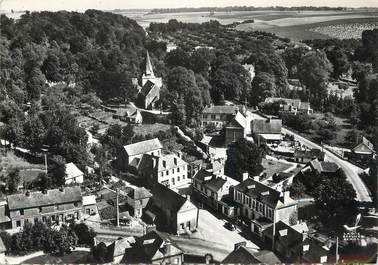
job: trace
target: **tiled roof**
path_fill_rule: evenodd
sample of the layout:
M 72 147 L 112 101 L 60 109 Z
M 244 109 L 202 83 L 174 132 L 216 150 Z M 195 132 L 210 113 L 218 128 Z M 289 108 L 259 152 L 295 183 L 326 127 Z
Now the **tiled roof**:
M 74 186 L 70 187 L 66 187 L 61 191 L 57 189 L 48 190 L 46 194 L 39 192 L 32 192 L 28 195 L 24 194 L 19 194 L 9 195 L 7 199 L 8 199 L 8 205 L 10 210 L 27 208 L 31 208 L 50 205 L 60 204 L 74 202 L 82 201 L 81 190 L 79 186 Z
M 216 176 L 204 169 L 200 169 L 193 178 L 199 181 L 204 186 L 215 192 L 217 192 L 221 189 L 228 190 L 231 186 L 235 186 L 239 184 L 239 182 L 233 179 L 226 176 Z M 206 177 L 212 177 L 210 178 L 206 180 Z
M 245 117 L 239 111 L 234 118 L 227 124 L 226 128 L 233 127 L 237 126 L 238 127 L 246 128 L 247 124 L 245 123 L 247 122 Z
M 336 164 L 332 162 L 321 162 L 317 159 L 315 159 L 311 161 L 310 164 L 314 169 L 320 173 L 331 173 L 336 172 L 339 168 L 340 167 Z
M 65 165 L 65 169 L 66 179 L 69 179 L 74 178 L 80 176 L 84 174 L 74 163 L 69 163 Z
M 259 261 L 259 263 L 268 264 L 276 264 L 281 263 L 281 262 L 277 256 L 271 251 L 267 250 L 259 250 L 255 255 L 255 256 Z
M 215 105 L 208 107 L 204 108 L 203 113 L 206 114 L 236 114 L 238 110 L 238 108 L 237 106 L 219 105 Z
M 318 263 L 320 262 L 320 258 L 326 256 L 328 257 L 329 253 L 329 251 L 328 251 L 321 246 L 320 247 L 319 243 L 312 239 L 307 238 L 302 242 L 293 248 L 293 250 L 299 255 L 297 256 L 301 256 L 301 262 L 305 262 Z M 308 250 L 304 251 L 302 247 L 306 245 L 308 246 Z M 329 262 L 328 259 L 327 262 Z
M 141 154 L 149 152 L 163 148 L 162 147 L 162 145 L 158 139 L 159 138 L 156 138 L 144 141 L 124 146 L 124 148 L 126 152 L 129 156 L 138 155 L 136 154 Z

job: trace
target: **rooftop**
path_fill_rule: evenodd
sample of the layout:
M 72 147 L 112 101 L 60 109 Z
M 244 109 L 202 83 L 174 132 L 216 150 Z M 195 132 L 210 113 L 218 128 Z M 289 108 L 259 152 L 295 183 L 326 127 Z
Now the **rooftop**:
M 162 149 L 162 145 L 158 139 L 158 138 L 148 140 L 139 142 L 124 146 L 124 148 L 127 154 L 130 156 L 141 154 L 149 152 L 160 149 Z
M 84 174 L 75 164 L 71 162 L 65 165 L 65 169 L 66 179 L 69 179 L 81 176 Z
M 219 105 L 215 105 L 208 107 L 204 108 L 203 113 L 206 114 L 236 114 L 239 109 L 237 106 Z
M 45 193 L 39 192 L 30 192 L 30 195 L 24 194 L 19 194 L 9 195 L 7 199 L 8 199 L 8 205 L 10 210 L 39 207 L 42 206 L 60 204 L 74 202 L 82 201 L 81 190 L 79 186 L 73 186 L 71 187 L 66 187 L 62 190 L 56 189 L 49 190 Z

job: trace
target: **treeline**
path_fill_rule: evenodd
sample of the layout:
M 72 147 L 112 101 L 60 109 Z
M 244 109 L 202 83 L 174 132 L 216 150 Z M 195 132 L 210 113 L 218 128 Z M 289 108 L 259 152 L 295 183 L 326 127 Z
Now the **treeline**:
M 228 6 L 226 7 L 210 7 L 188 8 L 170 8 L 152 9 L 149 13 L 155 14 L 156 13 L 170 13 L 193 12 L 221 12 L 244 11 L 260 11 L 264 10 L 285 11 L 338 11 L 349 10 L 352 8 L 340 7 L 336 7 L 322 6 L 324 7 L 308 6 L 287 7 L 281 6 L 260 7 L 248 6 Z
M 211 31 L 218 30 L 222 27 L 220 23 L 216 20 L 210 20 L 209 22 L 199 23 L 188 23 L 180 22 L 175 19 L 171 19 L 166 23 L 159 23 L 151 22 L 149 26 L 148 30 L 152 32 L 157 32 L 166 33 L 178 31 L 182 30 L 199 31 L 197 30 Z

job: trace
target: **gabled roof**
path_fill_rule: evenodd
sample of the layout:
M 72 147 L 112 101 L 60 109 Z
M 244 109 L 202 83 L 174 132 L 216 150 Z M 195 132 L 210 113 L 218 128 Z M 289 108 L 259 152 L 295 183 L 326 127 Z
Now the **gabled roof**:
M 204 108 L 203 113 L 206 114 L 232 114 L 232 115 L 236 114 L 239 109 L 237 106 L 219 105 L 215 105 L 208 107 Z
M 164 205 L 164 208 L 169 210 L 174 213 L 180 212 L 179 211 L 187 201 L 187 199 L 174 191 L 163 185 L 158 183 L 154 183 L 151 188 L 151 192 L 153 196 L 151 198 L 149 202 L 149 204 L 155 204 Z M 190 201 L 187 202 L 191 203 Z M 193 207 L 195 207 L 194 204 Z
M 121 238 L 115 241 L 107 247 L 108 251 L 108 253 L 107 253 L 111 261 L 113 261 L 114 257 L 117 257 L 125 254 L 126 249 L 132 248 L 131 247 L 131 245 L 135 243 L 135 238 L 133 237 L 127 237 L 125 238 Z
M 226 176 L 216 176 L 204 169 L 200 169 L 195 175 L 193 178 L 198 181 L 204 186 L 215 192 L 217 192 L 221 189 L 229 190 L 230 186 L 234 186 L 239 184 L 239 182 L 233 179 Z M 207 180 L 206 177 L 210 177 Z
M 66 179 L 69 179 L 81 176 L 84 174 L 74 163 L 69 163 L 65 165 L 65 169 Z
M 332 173 L 336 172 L 339 168 L 339 167 L 336 163 L 330 162 L 319 161 L 318 159 L 315 159 L 311 161 L 310 160 L 309 165 L 319 173 Z
M 256 263 L 271 264 L 280 263 L 280 261 L 276 255 L 271 251 L 265 250 L 257 250 L 257 249 L 244 246 L 240 246 L 229 254 L 222 262 L 222 263 L 227 264 L 225 263 L 238 264 L 247 264 Z
M 81 190 L 79 186 L 73 186 L 71 187 L 66 187 L 61 191 L 57 189 L 48 190 L 46 194 L 39 192 L 32 192 L 28 195 L 24 194 L 17 194 L 7 196 L 8 201 L 8 205 L 10 210 L 29 208 L 66 203 L 82 201 Z
M 321 257 L 327 257 L 328 259 L 329 252 L 321 246 L 320 247 L 319 243 L 312 239 L 308 238 L 302 242 L 292 249 L 301 257 L 301 258 L 300 262 L 319 263 Z M 305 246 L 307 245 L 308 250 L 304 251 L 303 247 Z M 326 261 L 329 262 L 329 260 Z
M 249 179 L 246 180 L 235 186 L 235 189 L 243 193 L 248 196 L 253 198 L 263 203 L 268 205 L 273 208 L 275 208 L 279 205 L 285 205 L 289 202 L 284 202 L 280 192 L 270 187 L 259 182 L 249 178 Z M 295 204 L 297 202 L 291 199 L 290 202 L 291 203 Z
M 370 154 L 374 152 L 374 147 L 372 143 L 367 139 L 364 137 L 362 137 L 362 141 L 355 147 L 351 150 L 356 153 L 361 153 Z
M 158 139 L 159 138 L 156 138 L 144 141 L 124 146 L 124 149 L 129 156 L 138 155 L 138 154 L 142 154 L 160 149 L 162 149 L 162 145 Z
M 247 124 L 246 125 L 247 121 L 246 118 L 242 113 L 238 112 L 234 118 L 227 124 L 226 128 L 236 127 L 245 128 L 246 128 Z
M 153 231 L 137 239 L 135 244 L 130 248 L 126 249 L 125 254 L 120 263 L 151 263 L 154 261 L 160 260 L 166 257 L 172 257 L 184 254 L 183 252 L 175 243 L 169 236 L 168 234 L 156 231 Z

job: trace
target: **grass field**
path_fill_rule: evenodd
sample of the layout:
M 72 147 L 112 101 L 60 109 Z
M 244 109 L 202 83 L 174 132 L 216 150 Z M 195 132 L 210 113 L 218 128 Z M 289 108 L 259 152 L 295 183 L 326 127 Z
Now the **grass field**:
M 135 126 L 134 129 L 135 134 L 140 135 L 144 135 L 157 133 L 159 131 L 165 131 L 169 130 L 171 126 L 167 124 L 157 123 L 153 123 L 155 124 L 144 124 L 140 126 Z
M 283 163 L 278 161 L 274 161 L 265 159 L 262 160 L 262 165 L 264 169 L 263 172 L 267 174 L 267 177 L 269 177 L 275 174 L 275 173 L 282 172 L 290 168 L 292 165 L 287 163 Z

